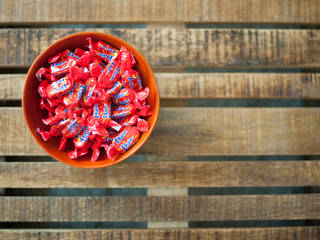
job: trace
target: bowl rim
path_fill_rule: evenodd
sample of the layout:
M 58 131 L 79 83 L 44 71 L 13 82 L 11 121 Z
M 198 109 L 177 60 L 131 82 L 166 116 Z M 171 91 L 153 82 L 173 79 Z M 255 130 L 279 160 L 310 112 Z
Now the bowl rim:
M 40 147 L 50 156 L 56 160 L 70 166 L 81 168 L 91 169 L 102 168 L 112 166 L 125 160 L 130 157 L 140 149 L 150 136 L 157 122 L 159 114 L 160 104 L 160 99 L 158 85 L 151 67 L 148 62 L 142 54 L 135 48 L 127 42 L 117 37 L 107 33 L 99 32 L 95 32 L 89 31 L 87 32 L 79 32 L 67 35 L 55 41 L 45 48 L 36 58 L 32 63 L 26 75 L 23 89 L 22 100 L 22 107 L 24 119 L 29 131 Z M 117 42 L 124 43 L 129 46 L 131 52 L 135 55 L 139 55 L 139 56 L 150 71 L 154 83 L 155 95 L 155 106 L 153 110 L 154 118 L 154 123 L 150 126 L 145 138 L 138 142 L 130 149 L 127 151 L 131 151 L 129 155 L 123 158 L 120 157 L 118 160 L 110 162 L 104 163 L 102 161 L 96 161 L 96 165 L 91 166 L 85 165 L 78 165 L 76 161 L 68 162 L 62 159 L 54 157 L 51 155 L 45 146 L 45 142 L 36 137 L 37 132 L 32 131 L 26 110 L 27 105 L 26 100 L 26 96 L 27 90 L 26 86 L 28 81 L 30 81 L 31 77 L 31 72 L 33 72 L 36 64 L 42 57 L 45 52 L 54 47 L 67 39 L 82 35 L 87 35 L 97 39 L 97 36 L 101 35 L 112 39 Z M 101 164 L 97 163 L 101 162 Z

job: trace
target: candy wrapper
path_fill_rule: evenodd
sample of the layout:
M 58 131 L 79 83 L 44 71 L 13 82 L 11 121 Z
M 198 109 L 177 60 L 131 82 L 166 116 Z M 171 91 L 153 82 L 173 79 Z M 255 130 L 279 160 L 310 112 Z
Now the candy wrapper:
M 102 136 L 96 135 L 93 140 L 93 145 L 92 143 L 91 148 L 93 153 L 92 154 L 91 161 L 93 161 L 93 162 L 97 160 L 100 154 L 100 148 L 103 147 L 103 144 L 106 140 L 107 136 Z
M 113 84 L 117 81 L 118 81 L 121 75 L 120 63 L 117 61 L 111 61 L 106 67 L 99 77 L 98 80 L 98 86 L 102 88 L 112 88 Z
M 112 88 L 108 89 L 105 93 L 106 97 L 109 98 L 112 96 L 113 96 L 121 89 L 122 85 L 123 84 L 119 81 L 115 83 Z
M 48 102 L 48 101 L 43 98 L 40 100 L 40 109 L 45 110 L 49 113 L 54 113 L 55 111 L 56 110 L 52 107 L 51 106 Z
M 74 83 L 73 88 L 64 96 L 63 101 L 64 105 L 67 106 L 75 106 L 79 104 L 83 94 L 86 90 L 86 85 L 81 83 L 75 82 Z
M 120 67 L 122 72 L 132 69 L 136 62 L 133 55 L 132 54 L 126 47 L 122 46 L 119 52 L 115 58 L 115 60 L 119 61 L 120 63 Z
M 45 68 L 41 68 L 37 71 L 36 76 L 37 78 L 39 82 L 40 82 L 45 79 L 50 79 L 51 81 L 51 79 L 55 80 L 55 78 L 51 78 L 51 74 L 49 69 Z
M 38 88 L 38 92 L 41 97 L 43 98 L 47 97 L 46 87 L 47 88 L 49 84 L 49 81 L 47 80 L 45 80 L 41 82 Z
M 127 88 L 123 88 L 117 93 L 113 95 L 113 103 L 117 105 L 127 105 L 125 104 L 133 103 L 137 109 L 139 109 L 143 108 L 146 102 L 146 98 L 148 97 L 149 93 L 149 88 L 145 88 L 145 89 L 139 92 L 135 92 L 134 90 Z
M 51 137 L 52 136 L 59 136 L 61 134 L 61 130 L 71 121 L 68 119 L 64 119 L 66 120 L 60 121 L 60 122 L 53 125 L 51 127 L 49 131 L 42 130 L 39 128 L 38 127 L 37 131 L 41 136 L 44 141 L 48 141 Z
M 97 96 L 97 83 L 95 79 L 96 78 L 89 78 L 86 82 L 85 90 L 86 88 L 86 90 L 83 96 L 82 101 L 82 105 L 85 107 L 89 107 L 91 106 L 98 101 Z
M 152 115 L 151 108 L 149 105 L 145 105 L 140 109 L 139 110 L 139 115 L 144 117 L 148 117 L 148 116 Z
M 108 63 L 110 61 L 116 56 L 119 50 L 118 50 L 114 48 L 110 45 L 102 41 L 93 41 L 92 38 L 88 38 L 89 44 L 89 48 L 92 53 L 93 53 L 101 59 Z
M 57 81 L 53 82 L 50 84 L 46 86 L 45 91 L 42 95 L 40 94 L 43 97 L 54 98 L 59 96 L 65 93 L 70 90 L 73 86 L 73 81 L 70 77 L 66 76 Z
M 79 59 L 85 52 L 86 51 L 80 48 L 76 48 L 74 52 L 74 53 Z
M 141 118 L 138 118 L 137 121 L 137 129 L 141 132 L 148 132 L 149 130 L 149 125 L 147 121 Z
M 61 52 L 54 56 L 48 59 L 48 63 L 54 63 L 65 60 L 66 59 L 69 57 L 74 59 L 76 60 L 80 58 L 68 49 L 67 49 L 62 52 Z
M 90 74 L 88 69 L 86 68 L 80 68 L 76 66 L 72 66 L 72 68 L 71 66 L 69 70 L 70 72 L 70 76 L 74 81 L 85 80 L 89 77 Z
M 113 103 L 117 104 L 118 105 L 125 105 L 134 101 L 136 94 L 132 89 L 124 88 L 117 92 L 119 93 L 114 94 L 113 99 Z
M 139 115 L 135 114 L 133 115 L 132 115 L 125 117 L 121 119 L 120 119 L 119 123 L 123 126 L 132 126 L 136 125 L 139 117 Z
M 127 151 L 139 140 L 140 134 L 136 127 L 128 126 L 127 126 L 117 135 L 107 149 L 107 155 L 109 159 L 113 160 L 116 154 L 123 153 Z
M 90 77 L 92 77 L 96 79 L 98 79 L 102 72 L 103 71 L 103 67 L 98 63 L 91 63 L 89 66 Z
M 93 108 L 93 117 L 99 120 L 100 122 L 101 123 L 106 126 L 108 125 L 111 119 L 111 102 L 109 101 L 102 103 L 96 103 Z
M 132 69 L 131 69 L 124 71 L 121 77 L 122 82 L 125 88 L 129 88 L 134 90 L 135 91 L 141 91 L 143 88 L 142 82 L 141 80 L 138 72 Z
M 69 152 L 68 156 L 72 159 L 75 159 L 84 155 L 87 154 L 88 150 L 90 146 L 88 141 L 90 133 L 90 132 L 87 127 L 84 127 L 75 137 L 73 140 L 74 145 L 76 150 Z
M 114 110 L 112 114 L 112 118 L 114 119 L 118 119 L 122 118 L 135 114 L 136 110 L 136 107 L 132 104 L 129 104 L 125 105 L 121 105 Z
M 112 128 L 117 131 L 119 131 L 120 130 L 122 126 L 118 123 L 117 122 L 112 120 L 111 117 L 111 101 L 107 101 L 102 103 L 97 103 L 93 106 L 93 110 L 92 117 L 88 117 L 88 128 L 94 133 L 98 134 L 102 136 L 107 136 L 106 129 L 104 128 Z
M 50 65 L 50 70 L 51 74 L 55 77 L 60 77 L 68 73 L 70 69 L 70 67 L 75 66 L 77 62 L 76 61 L 74 58 L 70 58 L 70 57 L 65 60 L 59 62 L 55 62 Z
M 85 120 L 81 119 L 76 119 L 71 121 L 62 129 L 61 133 L 63 137 L 62 138 L 60 142 L 59 149 L 60 151 L 64 149 L 68 138 L 73 138 L 86 127 L 83 126 Z

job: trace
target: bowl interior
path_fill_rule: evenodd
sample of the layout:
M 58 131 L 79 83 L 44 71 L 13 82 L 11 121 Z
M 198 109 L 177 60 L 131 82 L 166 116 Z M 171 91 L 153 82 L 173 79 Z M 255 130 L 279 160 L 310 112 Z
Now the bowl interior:
M 159 95 L 156 82 L 150 66 L 141 54 L 126 42 L 120 39 L 110 35 L 102 33 L 89 32 L 70 35 L 57 41 L 44 50 L 34 62 L 29 70 L 25 83 L 22 102 L 23 106 L 24 116 L 29 129 L 36 140 L 39 144 L 49 155 L 58 160 L 67 164 L 74 166 L 86 168 L 95 168 L 109 166 L 124 160 L 130 156 L 139 149 L 150 135 L 155 125 L 158 116 L 159 108 Z M 52 137 L 49 141 L 44 142 L 36 130 L 39 126 L 42 129 L 48 129 L 48 127 L 42 123 L 41 119 L 46 117 L 45 112 L 40 109 L 39 104 L 41 99 L 37 91 L 39 84 L 35 74 L 40 67 L 48 67 L 48 58 L 65 49 L 73 50 L 78 47 L 85 48 L 87 44 L 87 37 L 91 37 L 95 40 L 101 40 L 106 42 L 119 49 L 123 46 L 127 47 L 133 54 L 137 62 L 134 68 L 138 71 L 143 82 L 144 86 L 148 86 L 150 90 L 150 94 L 148 98 L 148 103 L 151 107 L 152 111 L 152 115 L 147 120 L 149 124 L 150 128 L 148 132 L 142 134 L 140 140 L 129 150 L 125 153 L 120 155 L 113 161 L 107 158 L 105 152 L 101 148 L 101 153 L 97 162 L 90 162 L 91 153 L 76 160 L 72 160 L 67 155 L 69 151 L 73 150 L 73 145 L 71 140 L 68 141 L 68 145 L 64 151 L 58 151 L 57 148 L 61 137 Z

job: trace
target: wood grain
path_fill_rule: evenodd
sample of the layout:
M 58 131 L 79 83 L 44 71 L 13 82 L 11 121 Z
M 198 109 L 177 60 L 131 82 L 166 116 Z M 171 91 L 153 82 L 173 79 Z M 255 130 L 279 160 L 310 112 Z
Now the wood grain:
M 139 152 L 141 154 L 170 155 L 186 156 L 191 155 L 280 155 L 312 155 L 320 154 L 320 108 L 161 108 L 157 124 L 151 136 Z M 8 107 L 0 109 L 0 131 L 7 134 L 0 135 L 0 155 L 44 155 L 44 151 L 40 149 L 27 129 L 22 116 L 21 108 Z
M 80 1 L 72 0 L 66 1 L 58 0 L 54 1 L 44 0 L 32 0 L 28 1 L 18 0 L 13 1 L 0 1 L 0 23 L 20 24 L 31 23 L 35 24 L 52 23 L 103 23 L 126 22 L 195 22 L 204 23 L 208 22 L 219 23 L 285 23 L 319 24 L 320 20 L 320 8 L 319 1 L 315 0 L 306 0 L 302 1 L 296 0 L 278 0 L 266 1 L 244 0 L 179 0 L 175 1 L 165 0 L 160 1 L 148 0 L 131 1 L 125 0 L 117 1 L 107 0 L 102 2 L 97 0 L 91 1 Z
M 42 229 L 28 230 L 22 229 L 0 230 L 0 238 L 8 240 L 36 240 L 43 239 L 54 240 L 58 239 L 75 240 L 100 239 L 127 240 L 135 239 L 136 240 L 178 240 L 182 239 L 221 240 L 241 240 L 245 239 L 250 240 L 269 240 L 273 239 L 282 240 L 315 240 L 319 239 L 319 227 L 273 227 L 271 228 L 233 228 L 191 229 L 167 229 L 155 230 L 133 229 L 117 230 L 119 229 L 109 230 L 66 230 Z
M 294 29 L 175 29 L 171 28 L 147 29 L 78 29 L 0 29 L 0 67 L 26 67 L 30 65 L 39 53 L 47 47 L 52 42 L 68 34 L 83 31 L 96 31 L 110 33 L 127 41 L 138 49 L 146 58 L 153 67 L 164 68 L 205 67 L 238 68 L 244 68 L 248 67 L 253 68 L 294 68 L 298 67 L 309 68 L 320 68 L 320 30 Z
M 224 162 L 169 162 L 159 161 L 157 162 L 126 162 L 104 169 L 91 170 L 87 169 L 80 169 L 53 162 L 22 162 L 0 163 L 0 187 L 7 188 L 83 188 L 126 187 L 130 188 L 135 187 L 237 187 L 302 186 L 319 186 L 320 182 L 320 161 L 266 161 L 256 162 L 252 161 L 234 162 L 230 161 Z
M 68 222 L 73 221 L 77 222 L 84 221 L 222 221 L 255 220 L 320 219 L 320 194 L 305 194 L 293 195 L 289 195 L 244 195 L 222 196 L 203 196 L 159 197 L 133 197 L 129 196 L 121 197 L 0 197 L 0 222 Z
M 320 74 L 302 73 L 292 74 L 288 73 L 201 73 L 155 73 L 158 84 L 161 98 L 167 101 L 181 99 L 208 98 L 261 98 L 281 98 L 300 99 L 305 98 L 316 99 L 320 99 Z M 25 78 L 25 74 L 0 74 L 0 100 L 17 100 L 21 99 L 24 82 Z

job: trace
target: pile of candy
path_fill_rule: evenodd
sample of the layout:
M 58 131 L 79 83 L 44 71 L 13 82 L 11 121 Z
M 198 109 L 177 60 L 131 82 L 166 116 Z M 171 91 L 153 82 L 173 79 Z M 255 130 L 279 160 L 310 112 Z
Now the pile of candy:
M 91 161 L 96 161 L 99 156 L 101 147 L 105 149 L 108 158 L 113 160 L 117 154 L 123 153 L 132 147 L 140 138 L 140 132 L 147 132 L 149 127 L 145 118 L 151 115 L 151 110 L 146 100 L 150 89 L 143 87 L 138 71 L 132 70 L 136 62 L 131 52 L 124 47 L 119 50 L 102 41 L 95 41 L 89 37 L 88 42 L 88 51 L 78 48 L 73 52 L 67 49 L 60 53 L 48 59 L 49 68 L 40 68 L 36 75 L 40 83 L 38 90 L 41 97 L 40 108 L 47 111 L 48 117 L 42 120 L 44 124 L 50 126 L 49 131 L 37 129 L 44 141 L 48 141 L 51 136 L 62 136 L 59 146 L 59 150 L 64 150 L 68 139 L 72 139 L 75 149 L 68 154 L 70 158 L 75 159 L 88 153 L 88 149 L 92 149 Z

